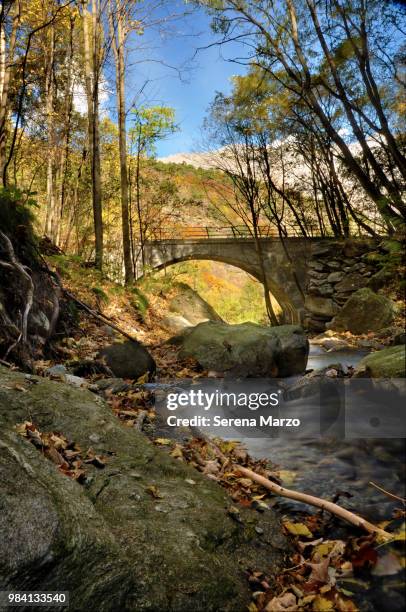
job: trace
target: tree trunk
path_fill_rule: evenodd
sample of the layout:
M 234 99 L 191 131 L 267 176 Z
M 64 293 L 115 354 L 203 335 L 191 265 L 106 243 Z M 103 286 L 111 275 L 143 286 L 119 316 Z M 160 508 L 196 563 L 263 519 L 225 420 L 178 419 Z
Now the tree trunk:
M 4 19 L 0 25 L 0 179 L 5 187 L 8 179 L 6 170 L 7 164 L 6 146 L 7 140 L 7 127 L 10 108 L 9 97 L 9 89 L 12 66 L 14 59 L 14 53 L 20 21 L 20 1 L 14 2 L 14 9 L 12 21 L 12 27 L 9 39 L 8 50 L 7 47 L 5 26 Z
M 98 9 L 97 2 L 93 0 L 92 5 L 92 50 L 91 52 L 89 25 L 90 16 L 86 7 L 86 0 L 82 0 L 83 12 L 83 23 L 85 79 L 88 113 L 88 135 L 92 182 L 92 198 L 95 240 L 95 261 L 97 269 L 102 270 L 103 264 L 103 231 L 102 208 L 100 154 L 99 131 L 99 89 L 100 67 L 100 50 Z
M 129 214 L 128 166 L 127 161 L 126 124 L 125 99 L 125 68 L 124 53 L 125 49 L 124 14 L 121 0 L 117 0 L 115 4 L 116 10 L 116 27 L 114 27 L 114 18 L 110 2 L 110 14 L 109 16 L 111 32 L 116 68 L 116 92 L 118 119 L 119 141 L 120 173 L 121 197 L 122 229 L 125 280 L 125 284 L 131 284 L 134 280 L 131 250 Z
M 55 34 L 54 25 L 52 24 L 50 33 L 49 48 L 49 53 L 45 55 L 46 67 L 45 94 L 45 100 L 48 144 L 47 173 L 47 183 L 46 187 L 47 199 L 47 203 L 45 229 L 45 233 L 54 243 L 56 238 L 55 232 L 56 210 L 55 183 L 55 135 L 54 112 L 54 73 L 55 41 Z M 45 45 L 48 46 L 47 35 L 45 41 Z

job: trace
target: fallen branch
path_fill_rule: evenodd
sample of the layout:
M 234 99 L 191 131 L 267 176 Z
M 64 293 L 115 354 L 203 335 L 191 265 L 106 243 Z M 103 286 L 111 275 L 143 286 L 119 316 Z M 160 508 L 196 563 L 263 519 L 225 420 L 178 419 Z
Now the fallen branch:
M 404 505 L 406 504 L 406 499 L 389 492 L 380 486 L 371 481 L 370 480 L 369 484 L 390 498 L 399 501 Z
M 343 508 L 332 502 L 307 494 L 287 489 L 277 484 L 245 467 L 235 465 L 236 469 L 248 478 L 256 482 L 277 495 L 317 507 L 323 509 L 351 524 L 364 529 L 370 533 L 378 535 L 386 541 L 393 539 L 393 535 L 365 520 L 354 513 Z
M 105 324 L 109 325 L 113 329 L 131 341 L 138 343 L 136 339 L 119 327 L 108 317 L 100 312 L 93 309 L 89 306 L 77 298 L 70 292 L 61 285 L 60 284 L 61 289 L 66 296 L 73 301 L 82 309 L 89 313 L 93 317 Z

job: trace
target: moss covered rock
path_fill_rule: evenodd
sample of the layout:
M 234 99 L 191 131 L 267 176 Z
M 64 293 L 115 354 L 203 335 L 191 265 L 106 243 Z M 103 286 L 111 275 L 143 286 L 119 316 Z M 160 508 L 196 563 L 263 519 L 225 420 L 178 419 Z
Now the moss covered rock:
M 272 327 L 265 327 L 250 322 L 241 324 L 232 325 L 216 322 L 205 322 L 185 331 L 172 341 L 181 345 L 180 353 L 181 357 L 194 357 L 204 369 L 225 372 L 230 375 L 249 377 L 254 376 L 284 377 L 305 372 L 308 357 L 309 343 L 301 327 L 293 325 L 287 325 Z
M 406 365 L 406 349 L 405 345 L 400 345 L 378 351 L 370 354 L 363 358 L 357 365 L 355 373 L 356 376 L 369 376 L 375 378 L 404 378 L 406 373 L 405 371 Z
M 288 545 L 273 511 L 262 513 L 241 509 L 241 522 L 236 522 L 228 512 L 232 501 L 219 486 L 188 466 L 153 446 L 142 434 L 121 424 L 102 400 L 89 391 L 73 388 L 64 384 L 10 371 L 0 367 L 0 477 L 2 484 L 0 495 L 0 583 L 4 590 L 70 590 L 70 609 L 108 611 L 118 610 L 184 612 L 192 610 L 243 612 L 249 602 L 250 594 L 244 571 L 248 567 L 255 567 L 273 576 L 283 567 Z M 41 432 L 59 432 L 85 449 L 91 446 L 96 453 L 108 457 L 104 470 L 86 463 L 86 481 L 82 485 L 66 476 L 34 446 L 14 430 L 15 425 L 30 419 Z
M 134 340 L 132 341 L 118 341 L 104 348 L 98 353 L 97 358 L 105 363 L 116 377 L 135 380 L 147 373 L 152 374 L 155 372 L 156 366 L 153 358 L 144 346 L 140 343 Z
M 360 334 L 372 331 L 378 331 L 386 327 L 392 323 L 394 316 L 393 304 L 391 300 L 382 295 L 378 295 L 368 288 L 362 288 L 352 294 L 327 327 L 337 331 L 349 331 L 355 334 Z

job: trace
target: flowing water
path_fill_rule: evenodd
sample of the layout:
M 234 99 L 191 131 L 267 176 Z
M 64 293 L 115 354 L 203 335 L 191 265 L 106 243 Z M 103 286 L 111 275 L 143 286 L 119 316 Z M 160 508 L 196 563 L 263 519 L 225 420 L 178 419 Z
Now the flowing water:
M 391 519 L 394 509 L 400 506 L 399 502 L 395 502 L 368 484 L 372 481 L 387 490 L 405 498 L 405 440 L 389 438 L 337 439 L 322 437 L 315 439 L 252 437 L 242 437 L 241 442 L 252 456 L 269 459 L 280 470 L 284 485 L 293 489 L 329 499 L 339 495 L 339 503 L 375 523 Z M 364 580 L 357 578 L 350 586 L 360 610 L 364 612 L 403 612 L 406 608 L 403 590 L 404 584 L 402 575 L 368 577 Z M 320 369 L 336 363 L 345 367 L 355 366 L 367 352 L 357 350 L 335 351 L 326 352 L 322 347 L 311 346 L 307 369 Z M 306 512 L 314 513 L 314 508 L 275 496 L 273 506 L 291 518 Z M 346 538 L 351 531 L 344 523 L 335 520 L 334 528 L 329 529 L 329 538 Z M 157 389 L 159 384 L 150 387 Z M 214 430 L 213 435 L 219 434 Z
M 269 459 L 283 470 L 290 471 L 289 478 L 293 488 L 317 495 L 331 497 L 342 490 L 352 496 L 345 501 L 348 508 L 356 510 L 373 521 L 390 517 L 391 511 L 396 504 L 368 484 L 370 480 L 386 489 L 404 497 L 404 439 L 361 439 L 342 440 L 323 438 L 309 439 L 246 438 L 241 441 L 253 456 Z M 311 347 L 307 369 L 318 369 L 333 364 L 340 363 L 344 366 L 355 366 L 366 353 L 359 351 L 343 351 L 327 352 L 319 347 Z M 290 507 L 299 505 L 287 500 L 282 503 Z
M 405 439 L 370 439 L 354 440 L 320 439 L 304 440 L 294 439 L 244 438 L 243 443 L 253 456 L 266 458 L 287 472 L 284 484 L 288 487 L 329 499 L 340 493 L 339 503 L 376 523 L 391 518 L 395 508 L 401 507 L 400 502 L 394 502 L 370 485 L 371 481 L 400 496 L 405 498 Z M 354 593 L 354 598 L 362 612 L 403 612 L 406 608 L 403 573 L 384 576 L 366 576 L 365 580 L 357 576 L 351 584 L 342 586 Z M 312 347 L 308 364 L 308 369 L 319 369 L 338 362 L 345 366 L 355 366 L 365 353 L 357 351 L 326 352 L 319 347 Z M 275 498 L 274 507 L 290 515 L 303 512 L 307 508 L 312 513 L 314 509 L 284 498 Z M 338 521 L 330 537 L 346 537 L 349 528 Z M 383 549 L 379 554 L 386 554 Z

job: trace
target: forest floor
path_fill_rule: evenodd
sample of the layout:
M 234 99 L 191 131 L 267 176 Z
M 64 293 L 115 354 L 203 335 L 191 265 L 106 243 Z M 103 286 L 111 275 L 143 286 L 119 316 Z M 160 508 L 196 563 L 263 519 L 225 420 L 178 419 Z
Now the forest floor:
M 394 513 L 378 526 L 394 534 L 390 543 L 350 526 L 344 526 L 336 519 L 324 511 L 282 512 L 282 528 L 292 541 L 293 549 L 290 566 L 279 575 L 276 588 L 271 587 L 267 576 L 253 567 L 247 571 L 247 579 L 252 589 L 252 600 L 248 612 L 309 611 L 327 611 L 384 610 L 371 604 L 374 598 L 389 597 L 391 612 L 402 609 L 402 587 L 404 580 L 405 503 L 399 498 Z M 269 461 L 253 459 L 238 442 L 217 439 L 213 441 L 195 437 L 171 439 L 154 435 L 155 412 L 152 394 L 144 389 L 142 380 L 131 383 L 128 388 L 116 393 L 108 391 L 105 397 L 113 412 L 124 426 L 135 427 L 142 420 L 145 432 L 154 444 L 164 449 L 177 461 L 187 462 L 226 489 L 234 502 L 234 519 L 239 522 L 239 507 L 249 507 L 259 512 L 274 503 L 275 495 L 238 472 L 238 465 L 249 468 L 277 483 L 281 483 L 286 475 L 282 466 L 271 465 Z M 147 298 L 136 289 L 128 290 L 102 279 L 94 269 L 83 269 L 77 261 L 54 257 L 49 262 L 58 272 L 65 287 L 81 301 L 101 312 L 114 323 L 146 346 L 157 362 L 157 379 L 195 378 L 207 375 L 195 362 L 179 360 L 176 348 L 166 343 L 169 334 L 161 326 L 166 300 L 163 291 L 151 291 Z M 101 348 L 112 342 L 112 328 L 85 311 L 75 312 L 76 322 L 68 336 L 65 331 L 54 345 L 48 359 L 36 362 L 37 373 L 44 373 L 53 365 L 93 359 Z M 356 347 L 361 340 L 374 340 L 370 335 L 360 338 L 346 334 L 344 338 Z M 85 383 L 92 389 L 103 374 L 92 374 Z M 335 501 L 347 494 L 339 492 Z

